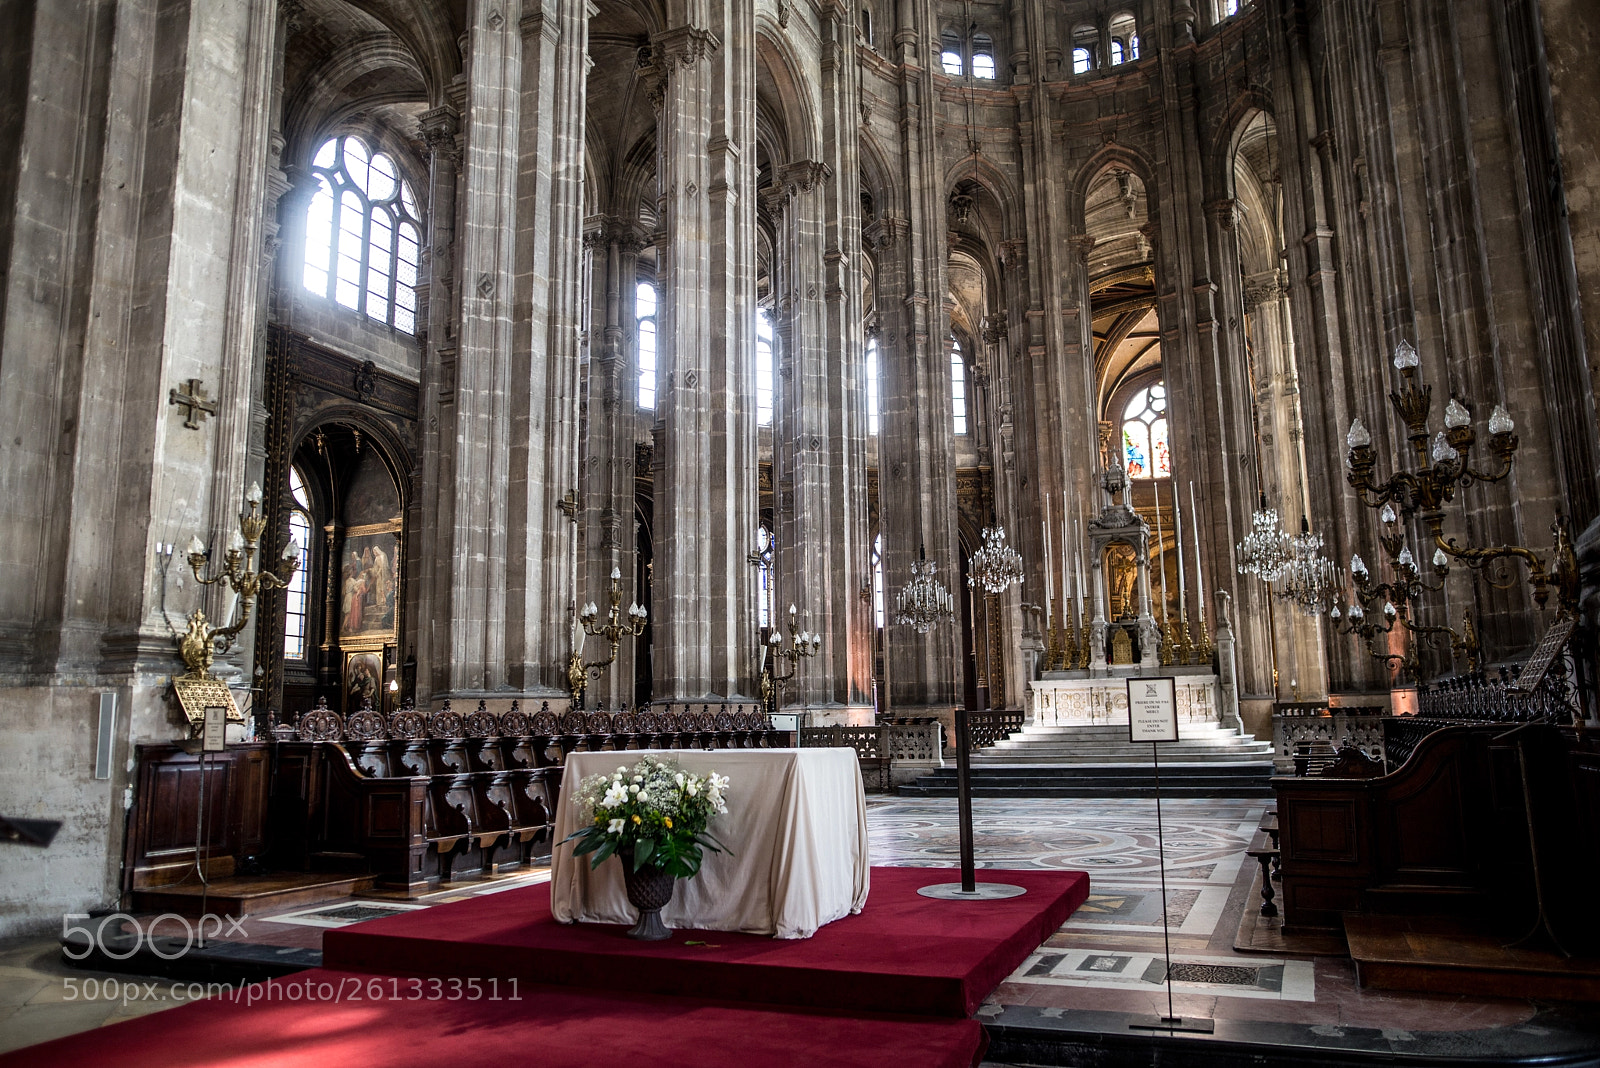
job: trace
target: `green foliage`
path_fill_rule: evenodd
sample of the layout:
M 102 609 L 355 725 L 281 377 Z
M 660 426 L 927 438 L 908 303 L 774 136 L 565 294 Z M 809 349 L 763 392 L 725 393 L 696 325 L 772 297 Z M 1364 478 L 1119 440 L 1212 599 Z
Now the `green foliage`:
M 614 854 L 631 852 L 634 871 L 653 866 L 685 879 L 698 873 L 703 861 L 703 851 L 732 852 L 705 829 L 714 816 L 727 812 L 724 795 L 729 780 L 714 772 L 704 777 L 683 772 L 675 761 L 662 761 L 647 755 L 630 769 L 621 765 L 613 775 L 594 775 L 583 781 L 574 799 L 588 818 L 585 825 L 566 839 L 575 842 L 574 856 L 589 855 L 594 869 Z

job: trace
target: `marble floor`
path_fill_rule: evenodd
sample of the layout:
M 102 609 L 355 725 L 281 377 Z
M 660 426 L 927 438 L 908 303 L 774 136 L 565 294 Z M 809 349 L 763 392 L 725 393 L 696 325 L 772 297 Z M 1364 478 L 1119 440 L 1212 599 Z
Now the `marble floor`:
M 1167 970 L 1172 969 L 1172 1007 L 1179 1015 L 1214 1019 L 1307 1025 L 1318 1034 L 1337 1035 L 1350 1028 L 1376 1029 L 1401 1048 L 1412 1034 L 1530 1027 L 1539 1006 L 1529 999 L 1466 997 L 1360 990 L 1348 958 L 1235 953 L 1233 945 L 1255 872 L 1243 853 L 1264 811 L 1264 800 L 1165 800 L 1158 837 L 1156 805 L 1146 800 L 973 800 L 976 861 L 980 868 L 1072 869 L 1090 871 L 1094 889 L 1085 905 L 998 988 L 979 1015 L 1027 1012 L 1043 1017 L 1085 1012 L 1167 1014 Z M 186 993 L 123 976 L 68 968 L 53 938 L 0 944 L 0 1052 L 183 1003 Z M 457 883 L 436 893 L 407 899 L 370 891 L 348 901 L 252 918 L 238 940 L 318 958 L 324 930 L 401 910 L 502 891 L 546 879 L 549 871 Z M 873 864 L 948 868 L 959 866 L 955 800 L 887 797 L 869 798 L 868 820 Z M 1168 928 L 1162 924 L 1163 847 Z
M 1162 802 L 1159 840 L 1155 804 L 1150 800 L 1024 799 L 973 799 L 975 861 L 979 868 L 1057 868 L 1089 871 L 1093 887 L 1087 903 L 996 990 L 984 1012 L 990 1016 L 1009 1006 L 1167 1015 L 1167 944 L 1173 971 L 1173 1008 L 1179 1015 L 1386 1030 L 1398 1035 L 1415 1031 L 1456 1031 L 1524 1025 L 1538 1011 L 1534 1001 L 1518 998 L 1482 998 L 1360 990 L 1348 958 L 1256 956 L 1237 953 L 1232 948 L 1256 869 L 1243 854 L 1264 813 L 1267 800 L 1170 799 Z M 955 800 L 885 797 L 869 799 L 871 845 L 874 864 L 948 867 L 960 864 Z M 1161 845 L 1165 845 L 1168 930 L 1162 933 Z

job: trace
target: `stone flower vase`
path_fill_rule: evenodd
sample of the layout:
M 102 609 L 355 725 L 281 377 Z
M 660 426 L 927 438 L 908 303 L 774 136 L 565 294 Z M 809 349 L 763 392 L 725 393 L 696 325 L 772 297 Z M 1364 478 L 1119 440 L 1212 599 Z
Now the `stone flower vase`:
M 632 849 L 628 849 L 617 854 L 623 865 L 624 882 L 629 901 L 640 913 L 638 923 L 626 933 L 629 937 L 641 940 L 664 940 L 671 937 L 671 931 L 660 918 L 660 910 L 671 901 L 674 892 L 676 877 L 663 869 L 647 864 L 638 870 L 634 869 Z

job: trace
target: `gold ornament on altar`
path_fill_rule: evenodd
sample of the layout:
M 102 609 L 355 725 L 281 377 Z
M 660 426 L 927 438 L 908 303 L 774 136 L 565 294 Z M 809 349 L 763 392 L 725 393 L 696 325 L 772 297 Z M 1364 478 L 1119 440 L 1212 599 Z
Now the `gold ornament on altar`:
M 198 537 L 191 538 L 187 554 L 195 579 L 204 587 L 223 583 L 235 596 L 229 624 L 222 627 L 213 627 L 202 609 L 196 609 L 189 617 L 186 630 L 178 639 L 179 650 L 188 672 L 173 680 L 174 688 L 190 723 L 202 723 L 206 706 L 227 706 L 229 720 L 243 720 L 225 683 L 210 674 L 216 652 L 228 652 L 249 621 L 251 611 L 262 592 L 286 587 L 299 565 L 301 548 L 294 537 L 287 542 L 281 558 L 282 574 L 256 569 L 256 552 L 267 521 L 261 512 L 262 492 L 258 484 L 252 483 L 245 496 L 247 509 L 239 515 L 240 529 L 231 536 L 221 570 L 208 578 L 202 573 L 209 560 L 208 550 Z

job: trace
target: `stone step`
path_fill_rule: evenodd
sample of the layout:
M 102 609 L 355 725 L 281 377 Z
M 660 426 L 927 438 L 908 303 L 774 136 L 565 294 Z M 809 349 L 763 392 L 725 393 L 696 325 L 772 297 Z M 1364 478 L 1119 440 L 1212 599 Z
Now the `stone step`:
M 1153 797 L 1158 770 L 1147 761 L 1135 763 L 1033 763 L 1019 760 L 975 762 L 972 767 L 972 794 L 978 797 L 1100 798 Z M 1272 797 L 1270 778 L 1274 770 L 1270 760 L 1258 759 L 1242 761 L 1188 762 L 1159 769 L 1162 796 L 1186 798 Z M 947 766 L 900 788 L 898 793 L 908 796 L 948 797 L 957 795 L 957 777 L 954 767 Z

